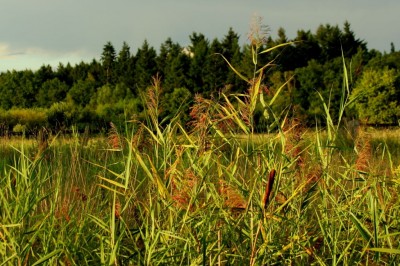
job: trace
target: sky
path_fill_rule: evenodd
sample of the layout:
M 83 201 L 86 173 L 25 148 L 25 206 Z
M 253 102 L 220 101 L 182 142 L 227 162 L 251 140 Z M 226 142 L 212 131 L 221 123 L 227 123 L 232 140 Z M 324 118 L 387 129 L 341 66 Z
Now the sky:
M 368 48 L 388 52 L 392 41 L 398 51 L 400 47 L 400 0 L 392 0 L 251 0 L 112 0 L 0 0 L 0 71 L 30 69 L 35 70 L 45 64 L 56 68 L 60 62 L 64 64 L 69 62 L 73 65 L 82 61 L 87 62 L 100 59 L 104 45 L 110 40 L 118 53 L 124 41 L 131 47 L 131 53 L 135 54 L 146 39 L 157 50 L 168 37 L 184 46 L 189 44 L 189 36 L 194 32 L 202 33 L 210 40 L 215 38 L 222 39 L 227 33 L 230 27 L 241 36 L 240 42 L 246 43 L 252 17 L 257 16 L 263 17 L 263 23 L 269 26 L 272 37 L 276 37 L 277 30 L 282 27 L 286 30 L 287 38 L 295 38 L 299 29 L 314 31 L 322 24 L 338 25 L 342 28 L 345 21 L 349 22 L 357 38 L 365 41 Z

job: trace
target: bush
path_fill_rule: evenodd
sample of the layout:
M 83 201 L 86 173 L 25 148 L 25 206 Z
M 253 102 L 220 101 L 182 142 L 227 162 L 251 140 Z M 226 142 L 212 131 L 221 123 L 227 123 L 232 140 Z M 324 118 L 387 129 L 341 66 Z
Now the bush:
M 8 116 L 8 112 L 1 108 L 0 109 L 0 136 L 8 135 L 6 134 L 9 132 L 9 128 L 8 121 L 9 120 Z
M 25 133 L 26 131 L 26 125 L 24 125 L 18 124 L 13 127 L 13 132 L 16 133 Z
M 141 101 L 138 99 L 132 99 L 128 101 L 121 100 L 113 104 L 101 104 L 97 106 L 95 112 L 101 122 L 102 121 L 107 125 L 111 122 L 117 125 L 124 125 L 126 120 L 130 120 L 134 116 L 139 116 L 140 113 L 143 107 Z
M 48 123 L 51 128 L 53 128 L 58 131 L 58 130 L 71 126 L 74 119 L 74 108 L 72 105 L 65 102 L 59 102 L 52 104 L 52 105 L 47 111 Z
M 47 118 L 46 109 L 35 108 L 33 109 L 14 109 L 8 110 L 6 116 L 9 119 L 5 121 L 9 128 L 13 128 L 13 132 L 16 126 L 17 131 L 23 127 L 24 127 L 27 133 L 35 133 L 39 128 L 47 126 Z

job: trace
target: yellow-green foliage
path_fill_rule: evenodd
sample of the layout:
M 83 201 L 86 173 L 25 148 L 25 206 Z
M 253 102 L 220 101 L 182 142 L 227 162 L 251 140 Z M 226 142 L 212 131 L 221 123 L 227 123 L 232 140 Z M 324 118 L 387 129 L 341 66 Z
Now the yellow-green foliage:
M 34 130 L 46 126 L 47 120 L 47 115 L 45 110 L 40 108 L 34 109 L 11 109 L 7 111 L 3 111 L 0 117 L 0 124 L 3 124 L 13 128 L 17 126 L 17 128 L 24 128 L 27 130 Z
M 355 100 L 355 106 L 360 119 L 372 124 L 397 124 L 400 116 L 400 75 L 397 70 L 385 68 L 385 69 L 374 70 L 370 69 L 364 71 L 361 78 L 352 92 L 352 96 Z

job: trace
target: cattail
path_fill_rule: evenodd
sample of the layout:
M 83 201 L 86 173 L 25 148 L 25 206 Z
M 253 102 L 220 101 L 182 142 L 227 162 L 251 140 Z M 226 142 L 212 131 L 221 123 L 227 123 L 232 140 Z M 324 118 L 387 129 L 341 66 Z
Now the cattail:
M 276 170 L 272 169 L 270 173 L 269 174 L 268 183 L 267 183 L 265 192 L 263 198 L 262 202 L 265 210 L 267 207 L 269 203 L 269 198 L 272 191 L 274 180 L 275 180 Z

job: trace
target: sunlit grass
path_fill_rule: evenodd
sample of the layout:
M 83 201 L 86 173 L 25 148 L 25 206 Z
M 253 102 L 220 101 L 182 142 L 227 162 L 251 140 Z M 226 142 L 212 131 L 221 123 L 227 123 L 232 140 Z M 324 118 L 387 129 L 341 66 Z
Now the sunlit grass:
M 0 206 L 0 265 L 308 265 L 312 264 L 331 265 L 400 264 L 400 201 L 398 195 L 400 184 L 399 130 L 378 130 L 362 127 L 355 131 L 344 126 L 339 115 L 339 121 L 332 120 L 326 99 L 320 98 L 326 113 L 326 127 L 304 128 L 298 119 L 275 115 L 271 110 L 275 96 L 268 102 L 261 97 L 260 90 L 264 67 L 257 70 L 257 56 L 270 50 L 259 51 L 259 43 L 255 42 L 253 61 L 255 65 L 254 77 L 247 79 L 231 65 L 233 71 L 248 81 L 249 88 L 246 93 L 229 95 L 223 93 L 216 99 L 206 99 L 197 94 L 190 115 L 192 120 L 189 125 L 179 124 L 179 113 L 166 125 L 159 122 L 161 83 L 156 78 L 143 97 L 146 104 L 144 120 L 127 121 L 125 129 L 121 130 L 112 125 L 108 135 L 96 138 L 74 132 L 71 136 L 55 135 L 42 135 L 32 139 L 21 138 L 1 139 Z M 254 108 L 258 102 L 263 106 L 265 119 L 275 127 L 267 134 L 254 134 Z M 348 104 L 346 94 L 348 83 L 344 82 L 340 114 Z
M 153 131 L 155 125 L 130 124 L 132 132 L 126 135 L 116 132 L 109 136 L 86 140 L 78 134 L 74 137 L 55 136 L 41 154 L 37 155 L 39 145 L 37 140 L 16 138 L 6 144 L 9 154 L 2 148 L 3 156 L 10 156 L 1 174 L 1 238 L 0 255 L 10 264 L 24 263 L 71 264 L 179 264 L 183 263 L 206 264 L 260 264 L 276 262 L 302 264 L 344 264 L 365 263 L 369 261 L 394 263 L 398 262 L 399 228 L 398 217 L 400 209 L 397 193 L 399 186 L 399 161 L 391 152 L 398 144 L 397 130 L 392 131 L 366 130 L 371 146 L 368 169 L 357 169 L 357 159 L 362 150 L 355 145 L 343 146 L 353 140 L 339 141 L 339 145 L 326 146 L 328 135 L 323 131 L 317 133 L 307 128 L 296 138 L 296 127 L 279 132 L 248 136 L 221 132 L 216 125 L 206 122 L 207 134 L 203 136 L 197 131 L 188 133 L 178 123 Z M 274 169 L 276 174 L 268 206 L 263 201 L 268 175 Z M 119 138 L 117 147 L 113 138 Z

